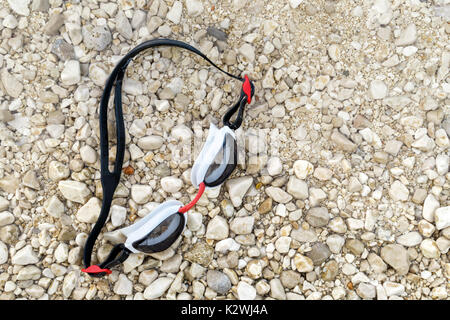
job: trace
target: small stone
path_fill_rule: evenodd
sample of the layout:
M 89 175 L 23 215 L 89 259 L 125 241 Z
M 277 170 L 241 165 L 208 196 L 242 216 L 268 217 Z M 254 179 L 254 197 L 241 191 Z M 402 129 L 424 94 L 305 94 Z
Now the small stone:
M 36 172 L 32 170 L 29 170 L 23 177 L 22 183 L 23 185 L 33 189 L 38 190 L 40 189 L 40 185 L 36 175 Z
M 141 149 L 146 150 L 154 150 L 158 149 L 163 145 L 164 141 L 163 137 L 153 135 L 151 136 L 147 136 L 140 138 L 139 139 L 137 144 Z
M 370 83 L 369 90 L 370 94 L 372 98 L 376 100 L 378 99 L 382 99 L 386 97 L 388 93 L 388 88 L 384 82 L 380 80 L 374 80 Z
M 111 43 L 112 39 L 111 33 L 107 26 L 105 25 L 94 27 L 92 25 L 88 25 L 83 27 L 82 31 L 83 37 L 83 42 L 88 49 L 93 49 L 97 51 L 102 51 L 107 48 L 110 43 Z
M 397 179 L 391 186 L 389 190 L 389 194 L 393 201 L 407 201 L 409 196 L 409 191 L 405 185 Z
M 62 285 L 62 289 L 63 297 L 65 298 L 69 298 L 76 286 L 78 281 L 78 275 L 79 271 L 74 270 L 67 274 L 64 278 L 64 280 Z
M 418 225 L 418 229 L 421 234 L 425 237 L 429 237 L 434 233 L 435 229 L 434 225 L 423 219 L 424 220 L 419 221 Z
M 199 0 L 190 0 L 185 2 L 186 7 L 188 15 L 191 17 L 195 17 L 200 15 L 203 12 L 204 8 L 202 2 Z
M 266 194 L 270 197 L 275 201 L 279 203 L 287 203 L 292 200 L 292 196 L 290 195 L 280 188 L 276 187 L 269 187 L 265 189 Z
M 331 235 L 327 238 L 326 242 L 329 248 L 332 253 L 340 253 L 345 242 L 345 239 L 341 236 L 334 234 L 332 235 Z
M 403 246 L 396 244 L 391 244 L 384 246 L 381 250 L 381 257 L 383 260 L 397 271 L 399 275 L 406 275 L 409 270 L 410 262 L 407 250 Z
M 364 249 L 364 245 L 360 240 L 356 239 L 350 239 L 346 241 L 345 246 L 351 253 L 357 256 L 359 256 L 363 253 Z
M 237 295 L 239 300 L 254 300 L 256 297 L 256 289 L 252 286 L 246 282 L 242 281 L 240 281 L 237 286 Z
M 441 155 L 436 156 L 436 169 L 438 173 L 438 174 L 443 176 L 448 172 L 449 166 L 449 159 L 450 159 L 449 155 L 439 154 Z
M 162 277 L 153 281 L 145 290 L 143 294 L 144 298 L 148 300 L 156 299 L 160 297 L 165 293 L 172 283 L 173 279 L 166 277 Z
M 384 151 L 394 156 L 396 156 L 400 150 L 403 144 L 401 141 L 395 140 L 391 140 L 387 142 L 385 146 Z
M 373 253 L 370 253 L 367 258 L 368 261 L 373 271 L 378 274 L 383 273 L 387 270 L 387 266 L 384 262 L 382 258 L 377 255 Z
M 98 198 L 94 197 L 91 197 L 88 202 L 79 209 L 76 215 L 77 220 L 81 222 L 90 223 L 95 223 L 97 220 L 100 214 L 101 208 L 101 202 Z
M 86 145 L 80 148 L 80 154 L 81 158 L 85 163 L 92 164 L 96 162 L 97 160 L 97 153 L 91 146 L 87 145 Z
M 297 241 L 302 242 L 312 242 L 317 241 L 317 237 L 316 233 L 312 230 L 306 230 L 302 228 L 298 228 L 300 229 L 293 229 L 290 235 L 291 237 Z
M 121 35 L 126 39 L 131 39 L 132 37 L 132 27 L 128 19 L 122 10 L 120 10 L 116 16 L 116 29 L 119 33 Z
M 435 144 L 434 140 L 429 137 L 426 134 L 422 136 L 414 141 L 411 145 L 413 147 L 420 150 L 420 151 L 427 152 L 433 150 L 434 146 L 435 148 Z
M 104 69 L 97 63 L 91 63 L 89 67 L 89 77 L 95 85 L 103 87 L 108 77 L 108 75 Z
M 65 85 L 69 86 L 72 85 L 77 84 L 81 81 L 80 68 L 80 64 L 78 61 L 74 60 L 70 60 L 65 63 L 63 71 L 61 73 L 61 82 Z
M 370 284 L 364 283 L 363 282 L 359 284 L 356 290 L 357 293 L 361 298 L 366 299 L 374 299 L 376 295 L 376 291 L 374 286 Z
M 271 288 L 270 292 L 270 296 L 275 299 L 280 300 L 286 300 L 286 295 L 282 284 L 279 278 L 271 279 L 269 283 Z
M 126 220 L 126 215 L 127 211 L 124 207 L 116 205 L 112 205 L 110 210 L 111 218 L 111 222 L 114 227 L 118 227 L 124 224 Z
M 134 201 L 139 204 L 144 204 L 148 202 L 149 202 L 152 193 L 152 189 L 150 186 L 146 185 L 133 185 L 131 188 L 131 196 Z
M 295 9 L 296 8 L 304 1 L 302 0 L 289 0 L 289 5 L 290 3 L 291 8 Z
M 248 217 L 238 217 L 232 220 L 230 224 L 230 230 L 239 235 L 242 234 L 249 234 L 253 231 L 254 221 L 254 217 L 250 216 L 246 216 Z
M 422 241 L 422 236 L 416 231 L 411 231 L 413 232 L 409 232 L 397 238 L 397 242 L 402 245 L 408 247 L 413 247 L 419 245 Z
M 45 211 L 51 216 L 55 218 L 60 218 L 61 216 L 64 212 L 64 204 L 59 200 L 57 196 L 52 196 L 51 198 L 46 201 L 45 200 L 44 207 Z
M 3 211 L 8 209 L 9 207 L 9 201 L 3 197 L 0 196 L 0 211 Z
M 280 276 L 280 280 L 283 286 L 288 289 L 292 289 L 297 285 L 299 284 L 301 280 L 301 276 L 299 273 L 292 270 L 285 270 L 283 271 L 282 271 Z
M 322 279 L 325 281 L 334 281 L 337 276 L 339 272 L 339 267 L 338 263 L 334 260 L 328 261 L 325 265 L 321 274 Z
M 32 0 L 7 0 L 10 7 L 14 12 L 20 15 L 25 16 L 29 16 L 30 12 L 29 8 L 28 7 L 31 1 Z
M 294 172 L 297 178 L 302 180 L 306 179 L 306 177 L 313 173 L 314 169 L 314 166 L 309 162 L 305 160 L 298 160 L 294 162 L 293 166 Z
M 303 200 L 307 199 L 309 195 L 308 186 L 305 181 L 300 180 L 295 177 L 291 176 L 289 180 L 287 186 L 287 192 L 292 195 L 295 199 L 299 199 Z
M 178 192 L 181 188 L 183 184 L 183 182 L 182 180 L 175 177 L 174 177 L 168 176 L 170 177 L 165 177 L 161 179 L 161 185 L 163 190 L 167 192 L 172 193 Z
M 389 297 L 392 296 L 402 296 L 405 292 L 405 287 L 401 284 L 389 281 L 385 281 L 387 282 L 383 283 L 383 287 L 387 296 Z
M 8 257 L 9 253 L 7 246 L 2 242 L 0 240 L 0 266 L 8 261 Z
M 331 60 L 335 62 L 339 61 L 340 57 L 340 53 L 341 49 L 339 45 L 336 44 L 332 44 L 328 47 L 327 51 L 328 55 L 331 59 Z
M 450 206 L 445 206 L 447 207 L 443 207 L 437 208 L 434 212 L 434 218 L 435 224 L 437 229 L 440 230 L 444 229 L 450 226 Z
M 142 83 L 140 81 L 130 78 L 125 78 L 123 84 L 123 90 L 128 94 L 136 96 L 142 95 L 144 90 L 143 87 Z M 131 127 L 130 129 L 130 135 L 131 133 Z
M 254 62 L 255 58 L 255 51 L 254 47 L 247 43 L 244 43 L 239 49 L 239 53 L 249 62 L 251 63 Z
M 315 169 L 313 176 L 318 179 L 322 181 L 325 181 L 330 180 L 333 174 L 333 173 L 330 169 L 321 167 L 319 167 Z
M 33 250 L 32 246 L 30 245 L 26 245 L 26 246 L 15 253 L 11 260 L 12 264 L 17 265 L 21 265 L 36 264 L 39 260 L 38 256 L 37 255 Z
M 206 235 L 205 235 L 207 239 L 218 240 L 222 240 L 227 238 L 229 233 L 229 229 L 228 224 L 226 219 L 218 215 L 217 214 L 214 218 L 209 221 L 207 228 Z
M 269 175 L 274 176 L 279 175 L 282 171 L 282 165 L 281 161 L 279 157 L 273 157 L 269 159 L 267 163 L 267 168 Z
M 323 227 L 327 225 L 329 220 L 330 220 L 330 216 L 326 207 L 316 207 L 315 208 L 311 208 L 306 215 L 305 219 L 308 223 L 314 227 Z
M 61 61 L 73 60 L 75 57 L 74 47 L 63 39 L 56 39 L 52 46 L 51 52 L 57 56 Z
M 424 239 L 420 245 L 420 249 L 423 255 L 427 258 L 434 259 L 438 259 L 440 256 L 440 252 L 439 248 L 434 240 L 430 239 Z
M 308 257 L 300 254 L 296 254 L 294 257 L 294 264 L 296 268 L 296 270 L 303 273 L 304 272 L 309 272 L 314 270 L 314 264 L 312 260 Z
M 320 242 L 316 242 L 311 248 L 311 251 L 307 252 L 307 257 L 308 257 L 313 261 L 314 265 L 320 265 L 328 259 L 332 253 L 327 245 Z
M 354 152 L 357 148 L 357 145 L 355 144 L 342 134 L 338 131 L 336 130 L 332 132 L 331 139 L 337 146 L 337 147 L 344 151 L 350 152 Z
M 417 31 L 416 27 L 414 23 L 411 23 L 403 30 L 402 31 L 399 38 L 395 40 L 395 44 L 398 46 L 405 46 L 414 44 L 417 38 Z
M 230 199 L 233 204 L 234 207 L 240 207 L 242 203 L 243 198 L 253 182 L 253 178 L 251 177 L 238 177 L 240 178 L 231 179 L 226 182 L 226 186 L 229 194 L 230 195 Z
M 347 231 L 347 226 L 344 221 L 343 218 L 339 217 L 336 217 L 330 221 L 328 225 L 331 230 L 337 233 L 343 234 L 344 233 Z
M 133 288 L 133 283 L 129 280 L 127 276 L 123 274 L 120 274 L 116 283 L 115 284 L 113 290 L 115 294 L 127 296 L 132 294 Z
M 217 242 L 215 247 L 215 251 L 224 253 L 228 251 L 238 251 L 240 247 L 240 244 L 235 241 L 235 240 L 231 238 L 228 238 Z
M 215 27 L 211 26 L 207 28 L 207 34 L 217 39 L 217 40 L 224 41 L 224 42 L 227 40 L 228 36 L 225 32 Z
M 11 29 L 15 29 L 17 27 L 18 23 L 16 18 L 12 15 L 7 15 L 3 20 L 3 21 L 2 25 L 7 28 Z
M 69 250 L 68 245 L 64 243 L 60 243 L 54 252 L 54 256 L 57 263 L 62 263 L 66 261 L 68 257 Z
M 13 214 L 7 211 L 2 211 L 4 212 L 0 212 L 0 227 L 3 226 L 10 224 L 14 222 L 15 218 Z
M 436 130 L 435 135 L 436 144 L 441 147 L 446 148 L 450 145 L 450 140 L 445 130 L 441 128 L 441 129 Z M 450 133 L 448 133 L 449 134 L 450 136 Z
M 16 190 L 19 186 L 20 181 L 16 178 L 13 176 L 7 176 L 0 180 L 0 189 L 8 193 L 15 193 Z
M 213 270 L 208 270 L 206 277 L 207 282 L 208 286 L 216 292 L 222 295 L 225 295 L 231 288 L 231 282 L 227 275 L 219 271 Z
M 430 294 L 433 300 L 443 300 L 447 298 L 448 296 L 448 291 L 446 287 L 444 286 L 439 286 L 441 287 L 437 287 L 433 288 Z
M 21 93 L 23 90 L 23 85 L 17 80 L 15 76 L 9 73 L 6 68 L 3 68 L 1 72 L 0 71 L 0 76 L 3 86 L 6 91 L 7 94 L 13 98 L 18 98 Z M 13 0 L 14 2 L 17 0 Z
M 275 247 L 278 252 L 283 254 L 288 252 L 290 248 L 290 245 L 292 240 L 291 238 L 286 236 L 281 236 L 283 237 L 278 238 L 275 243 Z
M 434 222 L 434 217 L 436 209 L 440 207 L 440 204 L 438 200 L 431 194 L 429 194 L 425 199 L 423 206 L 422 217 L 428 221 L 430 222 Z
M 64 23 L 64 18 L 63 14 L 59 13 L 53 13 L 44 27 L 44 33 L 47 35 L 51 36 L 57 34 L 59 30 Z
M 272 209 L 272 198 L 268 197 L 270 198 L 265 199 L 260 205 L 258 209 L 258 212 L 262 214 L 264 214 L 270 212 Z
M 58 182 L 58 187 L 63 196 L 67 199 L 71 201 L 83 204 L 86 203 L 87 199 L 91 197 L 92 194 L 86 184 L 78 181 L 68 180 Z
M 192 212 L 190 212 L 187 216 L 187 224 L 188 228 L 192 231 L 199 231 L 203 224 L 202 223 L 203 217 L 201 213 L 194 211 Z
M 49 0 L 33 0 L 32 4 L 31 5 L 31 10 L 33 11 L 37 11 L 46 12 L 49 8 Z
M 179 24 L 181 20 L 183 6 L 181 2 L 179 1 L 175 1 L 172 7 L 168 12 L 166 16 L 166 18 L 175 24 Z
M 417 204 L 423 204 L 424 201 L 427 196 L 427 190 L 419 188 L 415 191 L 413 196 L 411 201 Z
M 202 241 L 194 244 L 192 248 L 191 248 L 185 253 L 184 258 L 189 261 L 197 263 L 205 267 L 209 265 L 214 255 L 214 248 L 213 248 L 204 242 Z

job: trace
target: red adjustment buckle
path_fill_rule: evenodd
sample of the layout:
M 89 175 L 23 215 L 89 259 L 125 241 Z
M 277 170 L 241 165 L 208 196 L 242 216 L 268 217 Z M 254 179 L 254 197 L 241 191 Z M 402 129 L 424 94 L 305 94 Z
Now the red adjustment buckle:
M 250 104 L 251 102 L 252 94 L 252 90 L 251 86 L 250 81 L 247 75 L 245 75 L 244 78 L 245 79 L 242 88 L 243 92 L 246 94 L 247 98 L 247 103 Z
M 81 271 L 89 274 L 96 274 L 104 272 L 107 274 L 111 274 L 113 272 L 109 269 L 104 268 L 104 269 L 101 268 L 97 265 L 92 265 L 87 268 L 83 269 L 81 269 Z

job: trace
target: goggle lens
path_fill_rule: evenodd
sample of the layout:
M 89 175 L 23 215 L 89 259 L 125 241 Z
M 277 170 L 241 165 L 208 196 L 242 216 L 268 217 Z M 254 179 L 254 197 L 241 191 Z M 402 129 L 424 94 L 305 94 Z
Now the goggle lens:
M 178 212 L 169 216 L 164 220 L 155 228 L 151 231 L 143 238 L 132 243 L 132 245 L 135 249 L 145 253 L 154 253 L 166 250 L 175 242 L 182 232 L 184 228 L 185 224 L 185 216 Z
M 229 134 L 226 134 L 223 143 L 221 152 L 219 151 L 212 164 L 209 166 L 204 178 L 205 185 L 209 187 L 213 187 L 221 184 L 225 180 L 229 177 L 234 170 L 237 164 L 237 144 L 235 138 Z

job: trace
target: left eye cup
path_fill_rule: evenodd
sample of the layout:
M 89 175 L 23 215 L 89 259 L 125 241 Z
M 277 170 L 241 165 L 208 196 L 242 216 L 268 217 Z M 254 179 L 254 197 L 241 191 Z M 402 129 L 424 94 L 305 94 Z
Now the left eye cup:
M 132 243 L 132 245 L 135 249 L 145 253 L 153 253 L 163 251 L 169 248 L 181 234 L 184 228 L 185 222 L 185 216 L 178 212 L 169 216 L 164 220 L 144 237 L 143 238 Z

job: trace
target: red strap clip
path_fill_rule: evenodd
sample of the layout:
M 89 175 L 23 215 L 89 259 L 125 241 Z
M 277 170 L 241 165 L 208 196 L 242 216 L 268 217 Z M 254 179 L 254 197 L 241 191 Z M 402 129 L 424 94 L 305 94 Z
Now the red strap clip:
M 252 91 L 250 81 L 247 75 L 245 75 L 244 78 L 245 79 L 242 88 L 243 92 L 246 94 L 247 98 L 247 103 L 250 104 L 251 102 L 252 95 L 251 93 Z
M 109 269 L 104 268 L 104 269 L 101 268 L 97 265 L 92 265 L 87 268 L 83 269 L 80 270 L 83 272 L 91 274 L 95 274 L 105 272 L 106 274 L 110 274 L 113 272 Z

